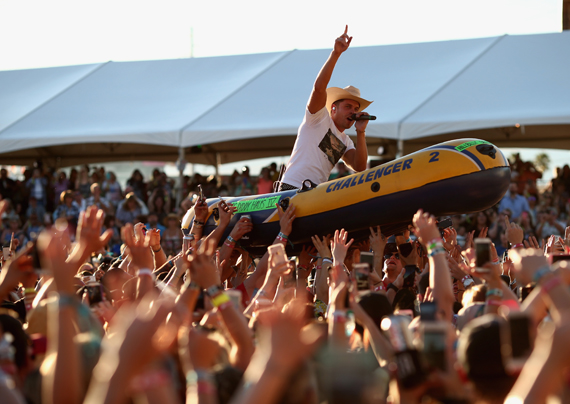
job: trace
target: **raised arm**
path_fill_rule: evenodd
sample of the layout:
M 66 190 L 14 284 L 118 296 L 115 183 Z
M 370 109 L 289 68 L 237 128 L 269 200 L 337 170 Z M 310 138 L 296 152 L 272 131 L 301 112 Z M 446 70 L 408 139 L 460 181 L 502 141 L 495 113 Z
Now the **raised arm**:
M 330 80 L 336 64 L 341 54 L 348 49 L 352 39 L 353 38 L 348 36 L 348 26 L 346 26 L 343 34 L 335 40 L 334 48 L 333 49 L 327 60 L 321 69 L 315 81 L 313 90 L 309 99 L 308 109 L 311 114 L 314 114 L 320 110 L 325 106 L 327 96 L 326 89 Z

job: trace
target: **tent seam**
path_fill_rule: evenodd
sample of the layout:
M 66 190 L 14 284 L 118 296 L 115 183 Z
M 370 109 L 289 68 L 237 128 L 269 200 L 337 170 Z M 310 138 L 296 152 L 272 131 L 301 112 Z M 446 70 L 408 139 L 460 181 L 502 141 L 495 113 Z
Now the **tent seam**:
M 107 64 L 111 63 L 111 61 L 107 61 L 107 62 L 99 64 L 97 67 L 68 86 L 39 105 L 35 108 L 28 112 L 24 115 L 0 131 L 0 135 L 10 128 L 23 120 L 49 103 L 85 79 L 94 73 Z
M 182 142 L 183 132 L 190 126 L 216 108 L 222 104 L 227 100 L 247 86 L 262 75 L 279 63 L 285 58 L 297 50 L 298 49 L 294 49 L 285 53 L 275 61 L 268 66 L 257 74 L 248 80 L 225 97 L 202 114 L 198 117 L 194 119 L 187 124 L 182 127 L 179 132 L 179 143 L 178 147 L 181 148 L 182 146 Z
M 437 95 L 447 87 L 460 76 L 469 68 L 507 36 L 507 34 L 498 37 L 485 49 L 481 53 L 474 57 L 472 61 L 467 64 L 447 81 L 438 89 L 434 92 L 422 102 L 415 108 L 407 114 L 398 122 L 397 139 L 399 140 L 403 140 L 401 134 L 401 127 L 404 121 L 405 121 L 425 105 Z

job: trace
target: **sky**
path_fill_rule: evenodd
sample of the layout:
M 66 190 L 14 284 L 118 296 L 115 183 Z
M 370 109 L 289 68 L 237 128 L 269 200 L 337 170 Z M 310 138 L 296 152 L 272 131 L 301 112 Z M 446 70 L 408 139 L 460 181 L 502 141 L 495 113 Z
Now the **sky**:
M 363 0 L 356 2 L 332 0 L 289 0 L 281 2 L 267 0 L 217 1 L 173 0 L 0 0 L 0 70 L 8 70 L 118 61 L 170 59 L 284 51 L 295 49 L 330 48 L 348 23 L 353 47 L 485 37 L 503 35 L 531 34 L 561 31 L 562 0 Z M 223 166 L 222 172 L 230 168 Z

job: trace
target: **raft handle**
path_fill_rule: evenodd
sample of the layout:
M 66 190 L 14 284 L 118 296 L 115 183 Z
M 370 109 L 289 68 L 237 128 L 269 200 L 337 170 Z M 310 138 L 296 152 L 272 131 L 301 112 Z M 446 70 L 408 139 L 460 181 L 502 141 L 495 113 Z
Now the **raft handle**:
M 298 193 L 303 192 L 309 191 L 316 188 L 317 186 L 317 184 L 316 184 L 309 179 L 307 179 L 303 181 L 301 190 L 298 191 Z
M 484 155 L 487 155 L 494 159 L 496 154 L 496 150 L 494 146 L 489 144 L 481 144 L 476 146 L 476 150 L 480 153 Z

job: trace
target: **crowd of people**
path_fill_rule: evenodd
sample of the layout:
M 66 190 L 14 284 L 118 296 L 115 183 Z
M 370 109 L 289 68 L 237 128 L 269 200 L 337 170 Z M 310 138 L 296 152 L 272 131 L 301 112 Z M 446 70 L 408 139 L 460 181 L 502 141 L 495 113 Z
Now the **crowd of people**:
M 4 247 L 0 282 L 0 402 L 44 404 L 91 403 L 221 403 L 545 403 L 549 397 L 568 401 L 570 352 L 566 342 L 570 334 L 570 262 L 566 260 L 570 247 L 569 208 L 570 168 L 564 166 L 546 190 L 538 191 L 536 169 L 513 161 L 510 189 L 498 205 L 485 211 L 452 217 L 449 226 L 419 209 L 407 231 L 393 235 L 383 235 L 381 227 L 371 227 L 368 239 L 353 241 L 343 228 L 328 236 L 318 235 L 295 256 L 284 260 L 272 252 L 256 258 L 239 246 L 239 240 L 256 226 L 245 216 L 221 239 L 237 208 L 227 202 L 219 212 L 218 231 L 202 234 L 209 211 L 196 191 L 199 184 L 207 196 L 272 192 L 277 169 L 268 166 L 255 182 L 246 170 L 236 171 L 228 185 L 196 175 L 184 182 L 184 200 L 175 204 L 175 183 L 158 170 L 148 182 L 137 169 L 124 186 L 102 167 L 72 170 L 71 176 L 34 167 L 23 181 L 11 180 L 4 169 L 0 173 L 0 209 Z M 272 245 L 287 247 L 290 234 L 294 231 L 295 203 L 284 211 L 277 205 L 280 229 Z M 180 217 L 192 206 L 196 214 L 188 238 L 180 230 Z
M 247 166 L 233 172 L 231 176 L 218 178 L 213 175 L 205 177 L 196 172 L 192 177 L 186 176 L 182 184 L 182 194 L 187 197 L 177 204 L 178 189 L 174 180 L 158 169 L 154 170 L 150 179 L 145 180 L 140 170 L 135 169 L 126 183 L 120 184 L 114 172 L 105 170 L 105 166 L 72 168 L 67 175 L 65 170 L 55 171 L 40 164 L 24 171 L 22 179 L 10 178 L 6 168 L 0 169 L 0 197 L 8 203 L 7 211 L 3 214 L 0 236 L 3 245 L 8 244 L 12 236 L 18 239 L 20 247 L 36 239 L 42 229 L 49 228 L 59 218 L 65 218 L 72 228 L 76 228 L 80 213 L 93 204 L 105 212 L 104 229 L 112 229 L 114 235 L 111 240 L 110 251 L 120 255 L 120 228 L 127 223 L 145 222 L 148 228 L 159 228 L 163 233 L 163 246 L 170 254 L 180 250 L 182 241 L 178 221 L 191 205 L 198 192 L 198 184 L 209 196 L 241 196 L 273 192 L 273 184 L 279 177 L 276 162 L 262 169 L 258 177 L 251 177 Z

